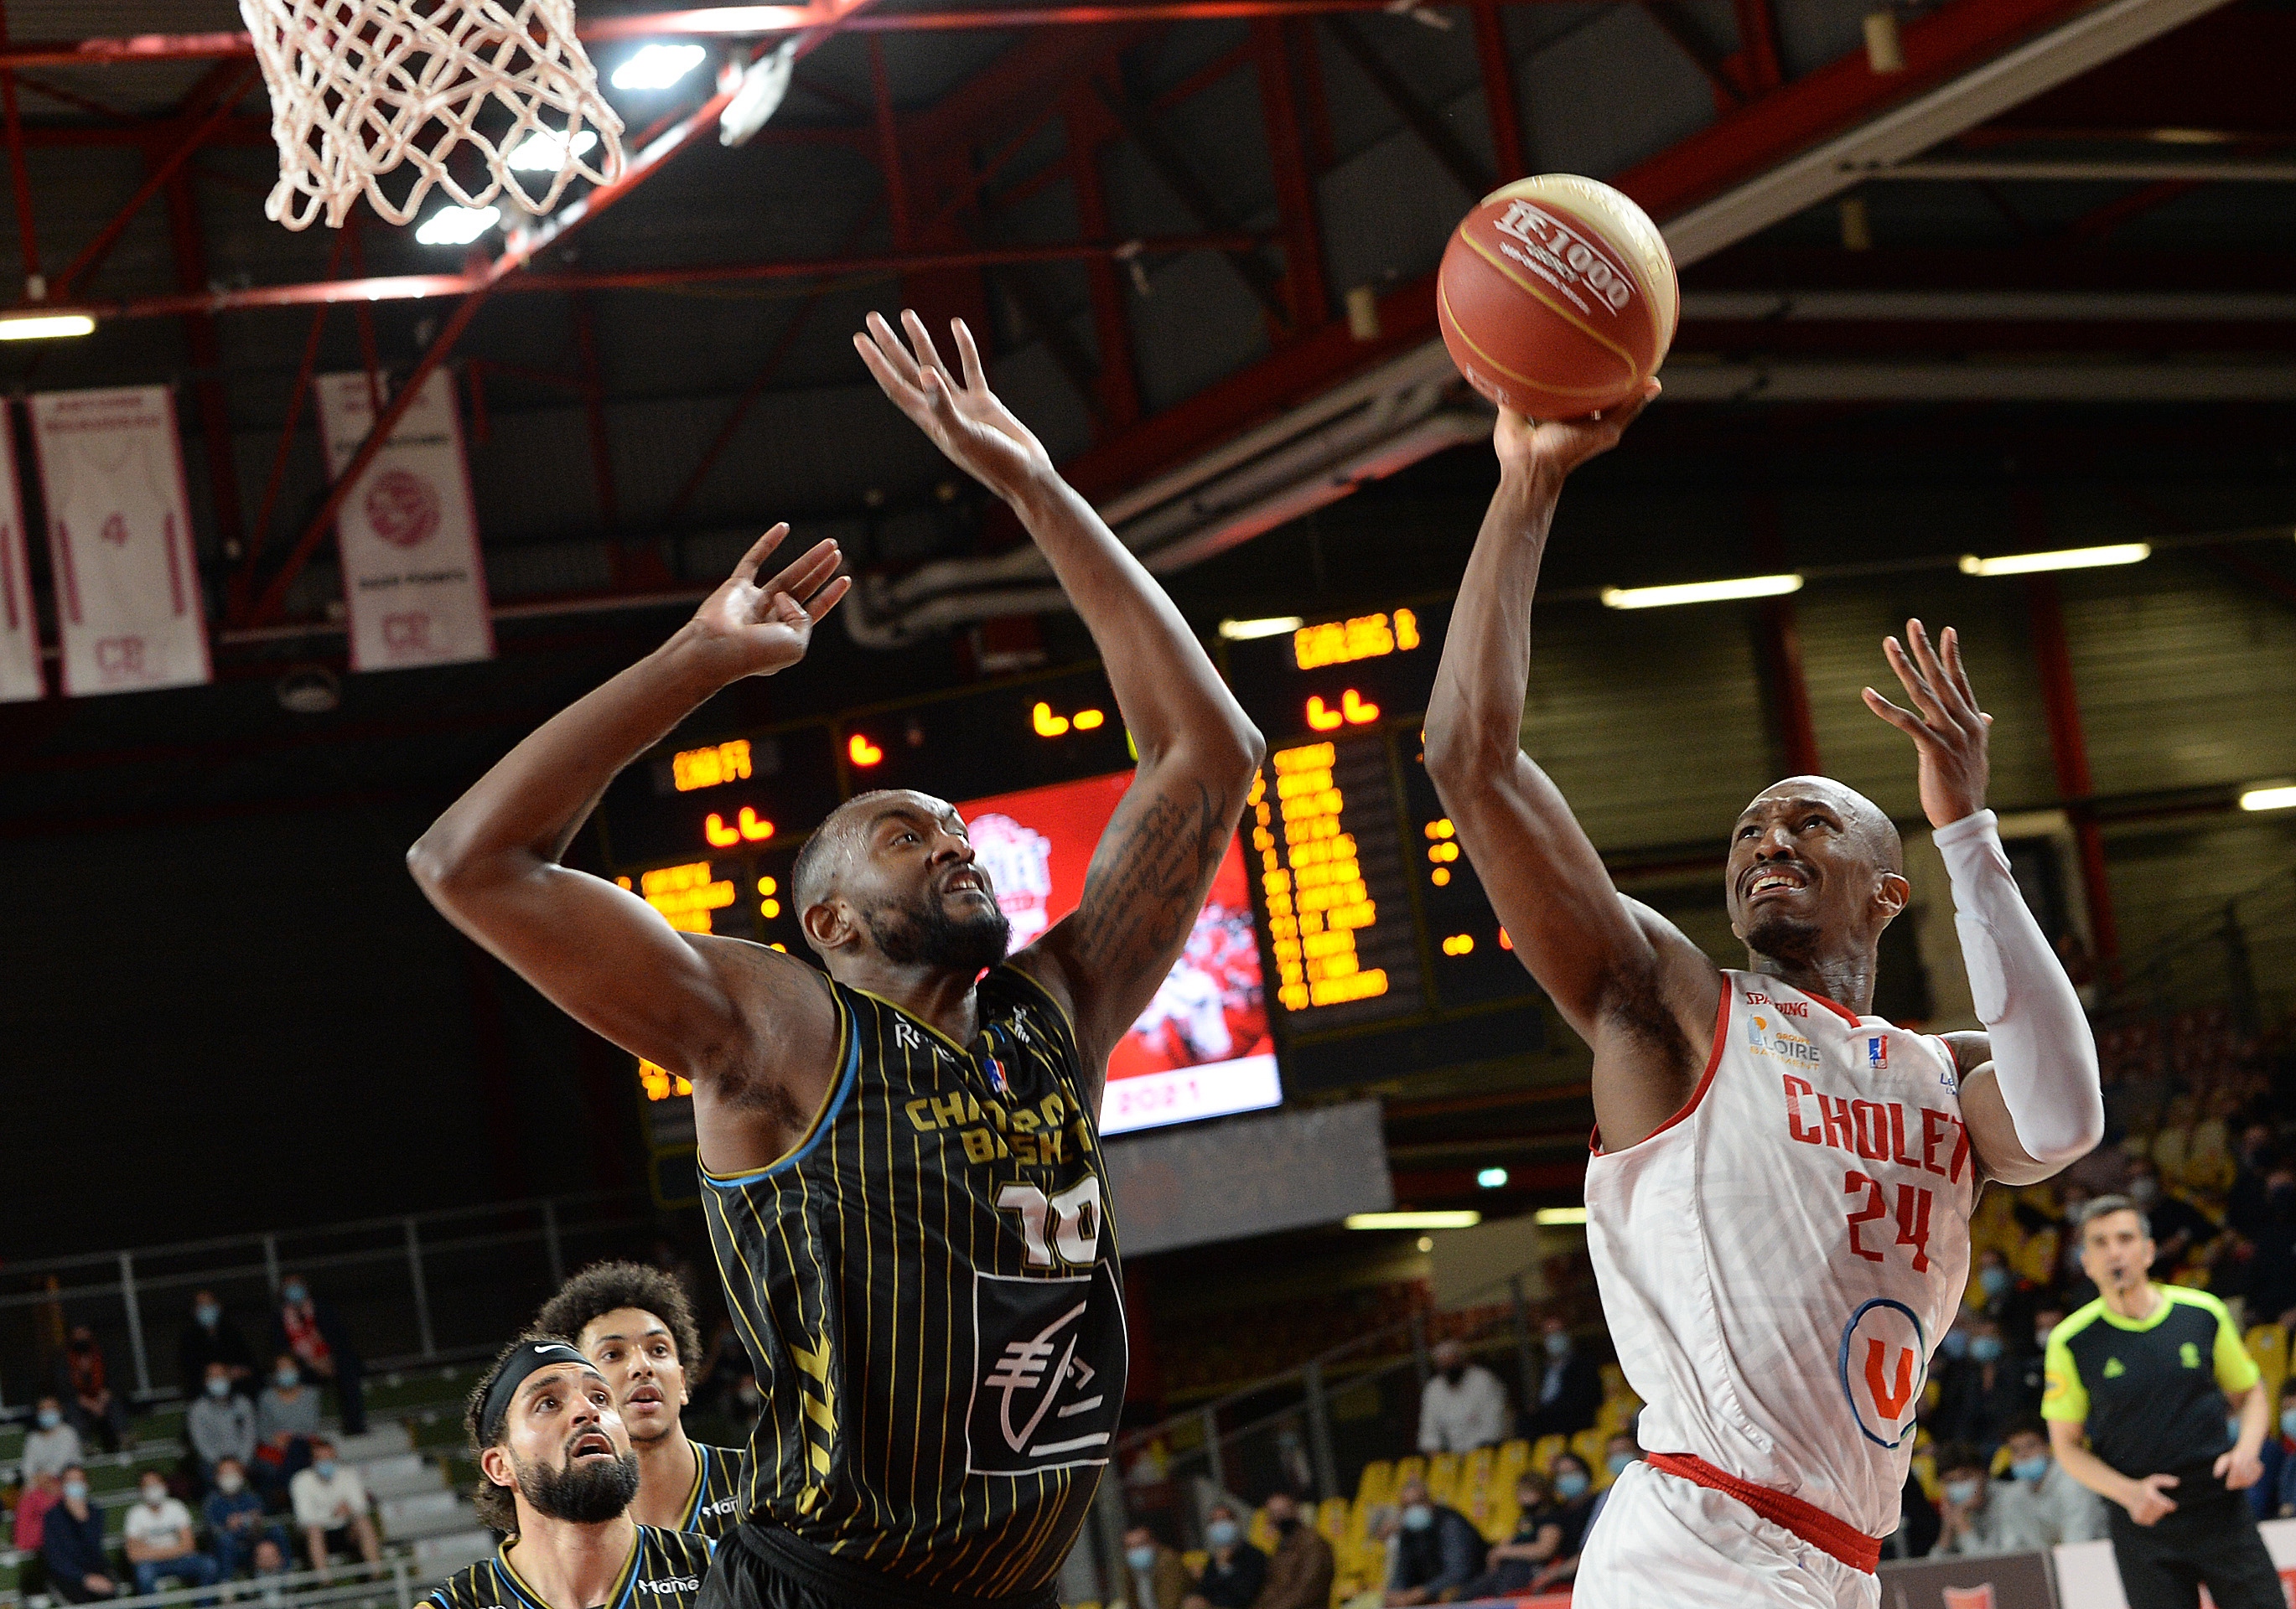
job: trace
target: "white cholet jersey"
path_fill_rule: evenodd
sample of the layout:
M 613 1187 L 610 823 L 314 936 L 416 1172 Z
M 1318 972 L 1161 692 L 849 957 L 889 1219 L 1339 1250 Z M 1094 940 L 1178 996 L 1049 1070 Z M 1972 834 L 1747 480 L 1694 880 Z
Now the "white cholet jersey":
M 1929 1359 L 1965 1291 L 1977 1173 L 1961 1111 L 1956 1066 L 1947 1045 L 1759 975 L 1726 970 L 1711 1055 L 1691 1103 L 1666 1126 L 1635 1146 L 1591 1157 L 1586 1183 L 1590 1254 L 1622 1371 L 1645 1403 L 1639 1439 L 1652 1451 L 1694 1455 L 1727 1474 L 1799 1498 L 1875 1539 L 1896 1528 Z

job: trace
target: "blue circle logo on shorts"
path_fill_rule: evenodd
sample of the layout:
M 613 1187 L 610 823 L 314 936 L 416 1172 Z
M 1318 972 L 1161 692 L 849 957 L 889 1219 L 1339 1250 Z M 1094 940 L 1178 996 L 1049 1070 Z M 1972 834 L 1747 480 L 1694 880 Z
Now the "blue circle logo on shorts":
M 1874 1298 L 1861 1304 L 1843 1330 L 1838 1353 L 1838 1371 L 1844 1393 L 1865 1437 L 1883 1448 L 1895 1449 L 1911 1434 L 1924 1382 L 1929 1351 L 1922 1322 L 1908 1306 L 1893 1299 Z

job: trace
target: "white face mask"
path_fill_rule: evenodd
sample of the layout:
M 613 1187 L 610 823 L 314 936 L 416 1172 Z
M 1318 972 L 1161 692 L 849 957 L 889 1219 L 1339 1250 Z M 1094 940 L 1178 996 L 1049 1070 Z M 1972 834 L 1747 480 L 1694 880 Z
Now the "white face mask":
M 167 1497 L 167 1491 L 164 1486 L 154 1484 L 145 1484 L 142 1489 L 142 1498 L 144 1505 L 156 1509 L 163 1504 Z

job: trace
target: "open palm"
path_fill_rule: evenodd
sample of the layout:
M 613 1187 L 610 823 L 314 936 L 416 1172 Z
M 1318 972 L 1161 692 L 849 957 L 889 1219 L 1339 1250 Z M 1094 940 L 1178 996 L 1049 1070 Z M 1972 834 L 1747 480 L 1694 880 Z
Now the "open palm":
M 849 591 L 851 577 L 837 575 L 842 554 L 833 539 L 824 539 L 761 585 L 755 577 L 762 563 L 790 533 L 783 522 L 772 527 L 744 556 L 727 580 L 701 605 L 693 625 L 733 660 L 734 675 L 770 674 L 800 661 L 807 652 L 813 627 Z
M 953 320 L 951 328 L 964 377 L 960 385 L 943 362 L 921 316 L 906 309 L 901 317 L 909 339 L 906 347 L 882 314 L 869 314 L 866 331 L 855 335 L 856 348 L 884 392 L 928 436 L 947 457 L 1000 496 L 1013 496 L 1030 477 L 1050 469 L 1049 457 L 1037 439 L 990 390 L 975 342 L 963 319 Z

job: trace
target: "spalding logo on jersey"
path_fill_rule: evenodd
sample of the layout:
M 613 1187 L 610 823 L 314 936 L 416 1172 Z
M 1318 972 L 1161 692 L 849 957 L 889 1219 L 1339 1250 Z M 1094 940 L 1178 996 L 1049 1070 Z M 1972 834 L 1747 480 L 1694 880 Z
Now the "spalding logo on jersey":
M 1865 1437 L 1884 1448 L 1894 1449 L 1913 1433 L 1915 1417 L 1925 1381 L 1929 1348 L 1919 1319 L 1906 1304 L 1890 1298 L 1874 1298 L 1862 1303 L 1843 1330 L 1838 1355 L 1838 1368 L 1842 1389 Z

